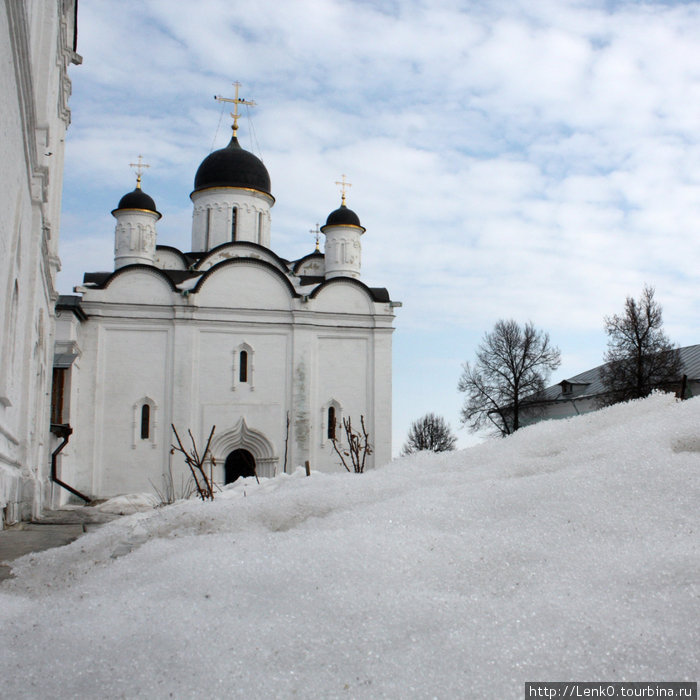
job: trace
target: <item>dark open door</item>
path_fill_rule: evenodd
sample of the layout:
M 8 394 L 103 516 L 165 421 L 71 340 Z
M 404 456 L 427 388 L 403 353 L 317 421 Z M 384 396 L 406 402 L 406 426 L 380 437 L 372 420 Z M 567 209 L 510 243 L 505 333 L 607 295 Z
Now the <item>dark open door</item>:
M 237 449 L 230 453 L 226 459 L 225 464 L 225 484 L 231 483 L 240 477 L 256 476 L 256 470 L 255 459 L 251 453 L 244 449 Z

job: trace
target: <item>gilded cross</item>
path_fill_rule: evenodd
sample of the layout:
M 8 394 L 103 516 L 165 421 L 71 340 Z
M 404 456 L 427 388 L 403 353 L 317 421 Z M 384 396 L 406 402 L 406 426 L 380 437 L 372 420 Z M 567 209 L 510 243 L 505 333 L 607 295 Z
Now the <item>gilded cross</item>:
M 336 181 L 335 184 L 341 186 L 341 193 L 342 191 L 341 200 L 341 205 L 346 206 L 346 188 L 352 187 L 351 183 L 347 182 L 345 173 L 341 177 L 341 181 Z
M 220 102 L 234 103 L 234 110 L 230 115 L 233 119 L 233 124 L 232 128 L 234 137 L 237 136 L 239 114 L 238 109 L 238 105 L 240 104 L 248 106 L 256 106 L 255 101 L 247 101 L 242 98 L 239 98 L 239 92 L 240 84 L 237 80 L 233 85 L 235 89 L 235 93 L 234 98 L 228 98 L 217 95 L 215 95 L 215 99 Z
M 320 239 L 320 232 L 319 225 L 320 224 L 316 223 L 315 229 L 312 229 L 308 232 L 315 235 L 315 251 L 321 252 L 320 251 L 319 241 Z
M 139 154 L 137 163 L 130 163 L 129 166 L 135 169 L 137 173 L 137 189 L 141 189 L 141 183 L 143 170 L 150 167 L 150 165 L 143 162 L 143 155 Z

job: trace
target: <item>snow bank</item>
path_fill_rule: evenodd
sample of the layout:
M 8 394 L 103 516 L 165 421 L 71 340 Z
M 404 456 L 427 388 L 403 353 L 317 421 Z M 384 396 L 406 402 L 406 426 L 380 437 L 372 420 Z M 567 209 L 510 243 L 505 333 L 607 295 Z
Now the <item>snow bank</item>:
M 7 697 L 130 697 L 522 698 L 526 680 L 696 680 L 698 675 L 698 473 L 700 466 L 700 398 L 681 403 L 661 395 L 566 421 L 544 423 L 458 453 L 413 455 L 366 474 L 295 475 L 237 482 L 211 503 L 185 502 L 119 519 L 65 547 L 26 557 L 14 563 L 15 579 L 0 585 L 0 674 Z
M 159 504 L 159 498 L 153 494 L 145 493 L 136 493 L 111 498 L 103 502 L 91 507 L 95 510 L 101 512 L 119 515 L 126 515 L 144 511 L 150 511 Z

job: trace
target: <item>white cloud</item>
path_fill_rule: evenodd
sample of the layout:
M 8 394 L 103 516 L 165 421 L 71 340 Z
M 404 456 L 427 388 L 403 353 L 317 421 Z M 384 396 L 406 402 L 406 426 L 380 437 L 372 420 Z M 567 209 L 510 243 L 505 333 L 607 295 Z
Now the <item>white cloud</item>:
M 396 353 L 413 353 L 410 337 L 429 326 L 439 345 L 468 360 L 475 348 L 455 345 L 456 329 L 465 328 L 476 339 L 500 317 L 528 318 L 548 330 L 579 372 L 600 362 L 602 316 L 619 310 L 627 293 L 637 295 L 645 280 L 656 285 L 670 331 L 685 343 L 694 343 L 700 304 L 690 289 L 697 285 L 700 155 L 697 116 L 700 112 L 700 3 L 582 1 L 523 3 L 400 2 L 393 5 L 345 0 L 305 0 L 293 3 L 202 0 L 196 4 L 128 0 L 80 3 L 79 46 L 85 64 L 72 70 L 74 123 L 68 138 L 62 254 L 66 271 L 75 269 L 67 260 L 77 248 L 84 268 L 101 267 L 112 253 L 110 210 L 134 182 L 127 165 L 141 152 L 152 166 L 143 182 L 165 216 L 159 227 L 162 242 L 187 247 L 189 195 L 196 166 L 212 147 L 222 147 L 228 138 L 230 121 L 212 98 L 240 79 L 244 96 L 259 103 L 253 110 L 254 140 L 244 119 L 240 138 L 247 148 L 260 149 L 274 183 L 273 246 L 283 257 L 299 257 L 312 249 L 311 228 L 337 206 L 339 194 L 334 182 L 345 172 L 353 184 L 348 201 L 368 229 L 363 241 L 364 276 L 371 285 L 385 285 L 404 305 L 397 317 Z M 453 411 L 454 394 L 435 397 L 434 410 Z M 80 281 L 62 274 L 64 292 Z M 394 391 L 408 391 L 400 381 Z

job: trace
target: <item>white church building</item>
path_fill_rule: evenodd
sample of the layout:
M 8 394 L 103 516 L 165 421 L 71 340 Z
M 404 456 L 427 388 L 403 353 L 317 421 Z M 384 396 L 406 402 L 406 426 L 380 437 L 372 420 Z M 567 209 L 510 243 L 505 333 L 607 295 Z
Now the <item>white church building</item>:
M 344 471 L 330 438 L 344 439 L 341 421 L 348 417 L 358 429 L 363 416 L 373 450 L 367 466 L 379 465 L 391 460 L 392 338 L 395 306 L 386 289 L 369 287 L 361 280 L 361 244 L 365 229 L 347 204 L 344 189 L 340 207 L 331 212 L 321 229 L 325 247 L 290 262 L 272 250 L 271 211 L 274 203 L 268 171 L 260 159 L 238 145 L 236 108 L 231 143 L 204 158 L 194 177 L 191 252 L 156 243 L 159 214 L 155 201 L 141 189 L 140 173 L 135 190 L 123 196 L 114 211 L 114 271 L 86 273 L 74 296 L 61 296 L 58 301 L 52 418 L 53 450 L 63 445 L 54 465 L 58 481 L 88 499 L 159 489 L 170 469 L 177 484 L 187 469 L 179 453 L 172 454 L 173 424 L 182 436 L 191 430 L 201 451 L 214 425 L 210 465 L 215 482 L 225 485 L 242 475 L 270 476 L 291 471 L 308 460 L 313 470 Z M 54 506 L 71 497 L 69 490 L 54 485 Z

